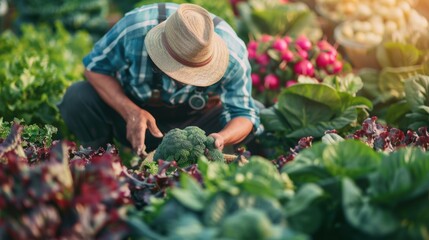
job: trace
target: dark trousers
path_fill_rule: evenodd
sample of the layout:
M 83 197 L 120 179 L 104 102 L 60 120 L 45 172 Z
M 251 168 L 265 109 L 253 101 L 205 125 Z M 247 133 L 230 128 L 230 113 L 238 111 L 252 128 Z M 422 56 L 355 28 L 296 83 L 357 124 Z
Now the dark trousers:
M 95 149 L 100 147 L 104 147 L 109 143 L 113 143 L 113 138 L 116 138 L 120 143 L 130 147 L 130 143 L 126 138 L 126 124 L 123 118 L 114 110 L 103 101 L 93 87 L 86 81 L 81 81 L 74 84 L 68 88 L 61 102 L 58 106 L 62 117 L 70 131 L 77 137 L 81 145 Z M 222 112 L 222 106 L 219 105 L 208 110 L 190 115 L 182 108 L 157 107 L 139 106 L 150 113 L 155 117 L 158 127 L 164 134 L 174 128 L 184 128 L 187 126 L 198 126 L 208 134 L 220 131 L 223 127 L 219 119 Z M 161 139 L 153 137 L 147 129 L 145 143 L 147 152 L 154 150 L 159 144 Z

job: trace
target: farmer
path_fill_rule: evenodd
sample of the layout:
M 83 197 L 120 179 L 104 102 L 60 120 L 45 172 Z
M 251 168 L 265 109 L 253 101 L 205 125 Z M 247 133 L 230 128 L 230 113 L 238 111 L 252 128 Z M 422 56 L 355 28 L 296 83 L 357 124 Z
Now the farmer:
M 62 101 L 59 105 L 60 112 L 67 126 L 76 136 L 82 145 L 94 148 L 102 147 L 116 138 L 120 143 L 130 146 L 140 155 L 155 149 L 165 133 L 174 128 L 183 128 L 187 126 L 198 126 L 215 139 L 215 146 L 221 150 L 226 146 L 240 143 L 260 129 L 258 110 L 251 95 L 250 65 L 247 58 L 246 46 L 227 23 L 199 6 L 191 4 L 160 3 L 143 6 L 129 12 L 103 37 L 95 45 L 91 52 L 83 59 L 86 81 L 77 82 L 68 88 Z

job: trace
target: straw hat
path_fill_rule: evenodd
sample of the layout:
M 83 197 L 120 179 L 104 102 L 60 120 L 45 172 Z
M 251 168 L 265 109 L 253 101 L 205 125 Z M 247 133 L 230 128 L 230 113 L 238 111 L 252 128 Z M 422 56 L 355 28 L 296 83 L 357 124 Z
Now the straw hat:
M 157 25 L 148 32 L 145 39 L 145 44 L 149 55 L 158 68 L 172 78 L 185 84 L 197 86 L 208 86 L 213 84 L 220 80 L 226 71 L 229 61 L 229 52 L 225 42 L 214 31 L 214 27 L 213 22 L 208 11 L 203 8 L 193 4 L 181 4 L 176 12 L 170 16 L 167 20 Z

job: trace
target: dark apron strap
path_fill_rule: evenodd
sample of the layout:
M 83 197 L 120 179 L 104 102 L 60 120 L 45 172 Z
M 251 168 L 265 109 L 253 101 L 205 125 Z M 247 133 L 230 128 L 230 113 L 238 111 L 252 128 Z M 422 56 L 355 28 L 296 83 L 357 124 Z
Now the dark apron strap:
M 167 19 L 166 10 L 166 4 L 164 3 L 158 3 L 158 22 L 160 23 L 166 20 Z
M 219 23 L 223 21 L 223 19 L 219 17 L 216 16 L 213 20 L 214 27 L 216 27 Z

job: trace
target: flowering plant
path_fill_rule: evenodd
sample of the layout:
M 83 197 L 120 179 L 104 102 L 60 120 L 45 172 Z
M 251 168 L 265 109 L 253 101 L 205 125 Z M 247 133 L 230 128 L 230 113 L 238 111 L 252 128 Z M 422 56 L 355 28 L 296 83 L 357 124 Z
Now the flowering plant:
M 248 55 L 252 68 L 252 74 L 251 74 L 253 89 L 253 95 L 256 99 L 269 106 L 276 102 L 276 98 L 281 89 L 285 88 L 297 83 L 299 78 L 303 75 L 308 82 L 308 78 L 314 78 L 316 82 L 321 82 L 325 77 L 340 74 L 346 72 L 348 64 L 345 63 L 335 47 L 325 40 L 320 40 L 315 43 L 311 42 L 306 36 L 302 35 L 294 39 L 290 36 L 278 37 L 280 36 L 262 35 L 259 39 L 249 41 L 247 46 L 248 50 Z

